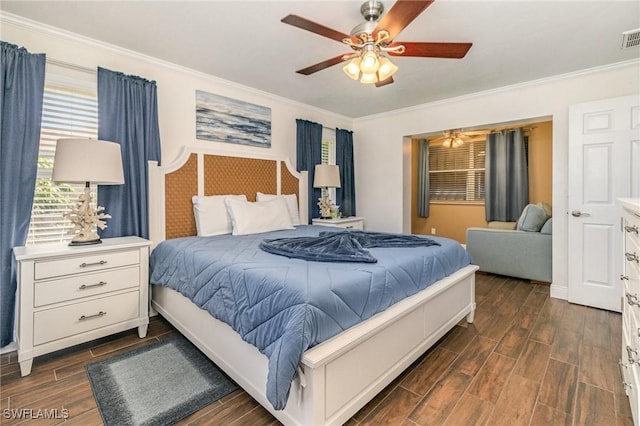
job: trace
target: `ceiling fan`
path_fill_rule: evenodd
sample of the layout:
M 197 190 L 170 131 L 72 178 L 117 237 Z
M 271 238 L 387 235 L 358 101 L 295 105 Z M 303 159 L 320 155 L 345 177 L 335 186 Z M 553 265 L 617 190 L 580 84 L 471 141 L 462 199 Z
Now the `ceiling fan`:
M 484 130 L 467 131 L 463 131 L 463 129 L 456 129 L 452 130 L 446 130 L 442 132 L 442 136 L 434 138 L 435 143 L 441 143 L 444 148 L 456 148 L 463 145 L 466 141 L 481 140 L 487 137 L 485 136 L 490 133 L 490 130 L 482 129 Z
M 351 60 L 343 69 L 348 76 L 365 84 L 375 83 L 377 88 L 394 82 L 392 76 L 398 68 L 384 55 L 401 56 L 443 58 L 463 58 L 471 47 L 473 43 L 439 42 L 394 42 L 395 37 L 430 5 L 435 0 L 398 0 L 382 18 L 384 7 L 380 1 L 370 0 L 361 5 L 360 11 L 365 21 L 352 29 L 349 35 L 314 22 L 299 16 L 290 14 L 281 20 L 282 22 L 346 44 L 354 51 L 318 63 L 296 71 L 296 72 L 307 76 L 347 60 Z

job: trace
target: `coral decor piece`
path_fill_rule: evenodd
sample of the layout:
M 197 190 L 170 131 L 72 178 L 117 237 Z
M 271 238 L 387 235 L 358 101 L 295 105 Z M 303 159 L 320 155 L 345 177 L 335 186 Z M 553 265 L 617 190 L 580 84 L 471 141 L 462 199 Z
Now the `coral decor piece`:
M 323 197 L 319 198 L 319 202 L 316 204 L 318 205 L 320 209 L 320 213 L 322 218 L 330 218 L 331 216 L 331 212 L 332 204 L 330 198 L 325 196 L 326 197 Z
M 103 219 L 109 219 L 111 216 L 102 212 L 105 208 L 98 205 L 95 209 L 90 205 L 91 197 L 88 188 L 85 188 L 84 193 L 79 196 L 79 202 L 69 212 L 65 213 L 64 217 L 71 221 L 74 225 L 74 236 L 71 242 L 72 245 L 91 244 L 102 242 L 98 236 L 96 228 L 104 229 L 108 227 Z

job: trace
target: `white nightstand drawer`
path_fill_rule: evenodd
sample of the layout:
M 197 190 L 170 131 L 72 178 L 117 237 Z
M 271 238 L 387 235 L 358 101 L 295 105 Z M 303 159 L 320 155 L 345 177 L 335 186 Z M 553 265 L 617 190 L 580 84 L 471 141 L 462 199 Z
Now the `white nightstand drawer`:
M 38 307 L 59 302 L 67 301 L 133 287 L 138 287 L 140 271 L 138 266 L 126 268 L 106 271 L 60 278 L 56 280 L 37 282 L 34 287 L 34 307 Z
M 139 264 L 139 250 L 107 252 L 91 255 L 78 256 L 47 261 L 37 261 L 35 264 L 34 278 L 37 280 L 79 273 L 84 273 L 122 266 L 133 265 Z
M 626 217 L 624 229 L 627 241 L 631 241 L 636 247 L 640 247 L 640 218 L 630 214 Z
M 78 303 L 58 308 L 34 312 L 34 335 L 33 344 L 37 345 L 103 327 L 133 319 L 139 317 L 139 291 L 131 292 Z
M 360 230 L 364 230 L 364 218 L 360 217 L 345 217 L 347 218 L 327 219 L 319 219 L 317 218 L 312 220 L 312 225 L 328 226 L 339 227 L 347 229 Z

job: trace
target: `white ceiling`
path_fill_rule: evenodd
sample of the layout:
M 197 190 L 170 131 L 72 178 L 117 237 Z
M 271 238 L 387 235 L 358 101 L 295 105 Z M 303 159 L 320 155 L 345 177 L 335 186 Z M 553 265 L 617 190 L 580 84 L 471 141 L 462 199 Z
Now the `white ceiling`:
M 1 0 L 0 8 L 4 11 L 171 62 L 254 88 L 354 118 L 570 72 L 640 58 L 640 47 L 621 51 L 622 32 L 640 27 L 640 2 L 636 0 L 622 1 L 474 1 L 437 0 L 396 37 L 396 41 L 433 41 L 472 42 L 473 46 L 464 59 L 391 58 L 400 68 L 394 77 L 395 83 L 381 88 L 361 84 L 344 76 L 340 64 L 308 76 L 296 74 L 296 70 L 350 51 L 346 45 L 279 22 L 283 17 L 293 13 L 345 33 L 364 20 L 358 11 L 362 1 L 46 1 L 15 1 Z M 394 1 L 384 1 L 385 9 L 389 10 Z

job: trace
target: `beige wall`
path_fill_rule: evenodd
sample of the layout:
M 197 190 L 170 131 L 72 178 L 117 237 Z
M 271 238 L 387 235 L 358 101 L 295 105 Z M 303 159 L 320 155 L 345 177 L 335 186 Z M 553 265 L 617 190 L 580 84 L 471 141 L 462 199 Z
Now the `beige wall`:
M 412 197 L 411 206 L 412 213 L 411 232 L 415 234 L 421 234 L 430 235 L 435 227 L 435 235 L 454 239 L 462 243 L 466 242 L 466 229 L 470 227 L 486 227 L 487 223 L 485 219 L 485 205 L 444 204 L 431 203 L 429 218 L 419 217 L 417 213 L 417 180 L 418 158 L 418 140 L 414 139 L 411 144 Z M 529 198 L 531 203 L 544 202 L 552 205 L 552 121 L 547 121 L 533 124 L 529 136 Z
M 529 198 L 531 203 L 544 202 L 552 206 L 552 122 L 548 121 L 533 125 L 529 137 Z

